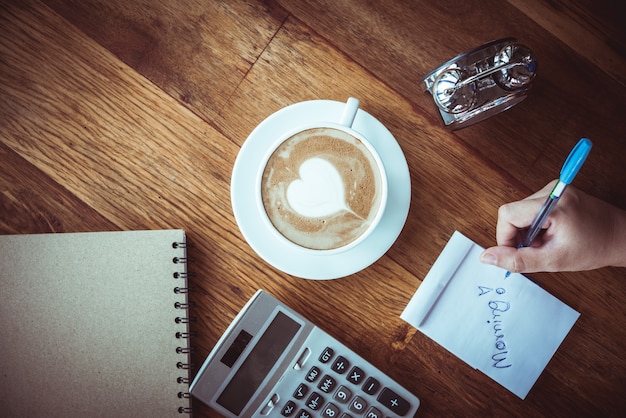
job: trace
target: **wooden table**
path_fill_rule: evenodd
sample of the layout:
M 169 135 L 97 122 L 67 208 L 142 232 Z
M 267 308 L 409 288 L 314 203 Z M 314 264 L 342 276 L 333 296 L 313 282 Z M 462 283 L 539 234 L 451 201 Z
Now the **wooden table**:
M 568 2 L 508 1 L 382 2 L 271 0 L 193 1 L 1 0 L 0 11 L 0 234 L 170 228 L 185 228 L 192 244 L 195 331 L 193 360 L 198 367 L 244 302 L 260 287 L 274 294 L 362 355 L 422 398 L 421 416 L 624 416 L 626 412 L 626 274 L 624 269 L 609 268 L 588 272 L 532 275 L 540 285 L 582 314 L 524 402 L 470 367 L 398 318 L 454 230 L 458 230 L 485 247 L 493 244 L 497 209 L 504 202 L 520 199 L 555 178 L 567 152 L 582 135 L 594 139 L 593 153 L 575 181 L 576 186 L 626 209 L 626 117 L 624 11 L 588 1 Z M 267 264 L 252 251 L 238 230 L 230 204 L 230 176 L 237 153 L 252 129 L 270 114 L 290 104 L 313 99 L 346 100 L 350 95 L 361 99 L 361 107 L 391 130 L 406 155 L 411 175 L 412 197 L 407 223 L 393 247 L 370 268 L 334 281 L 309 281 L 287 275 Z M 472 127 L 452 132 L 445 130 L 430 96 L 424 92 L 419 78 L 457 53 L 505 36 L 514 36 L 537 53 L 538 73 L 531 96 L 515 108 Z M 195 401 L 195 416 L 216 416 L 207 408 Z

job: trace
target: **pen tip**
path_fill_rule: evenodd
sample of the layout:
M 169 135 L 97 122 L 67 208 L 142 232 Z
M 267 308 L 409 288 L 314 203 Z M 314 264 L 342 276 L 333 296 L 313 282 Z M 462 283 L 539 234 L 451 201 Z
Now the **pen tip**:
M 505 279 L 509 277 L 511 273 L 512 272 L 508 271 L 505 273 L 505 277 L 504 277 Z

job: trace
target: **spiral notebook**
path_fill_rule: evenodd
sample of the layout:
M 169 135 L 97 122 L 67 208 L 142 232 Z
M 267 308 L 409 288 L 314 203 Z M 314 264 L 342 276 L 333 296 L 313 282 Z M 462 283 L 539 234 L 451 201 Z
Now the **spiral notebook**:
M 2 417 L 110 417 L 114 416 L 155 417 L 179 416 L 191 412 L 188 394 L 189 365 L 186 238 L 183 230 L 96 232 L 0 236 L 0 409 Z

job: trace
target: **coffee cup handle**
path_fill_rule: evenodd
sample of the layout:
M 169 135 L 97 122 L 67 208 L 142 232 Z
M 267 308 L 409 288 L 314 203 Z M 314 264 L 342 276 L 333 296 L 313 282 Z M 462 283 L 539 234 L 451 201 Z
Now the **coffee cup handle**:
M 360 103 L 358 99 L 351 97 L 347 101 L 343 113 L 341 117 L 340 124 L 345 126 L 351 128 L 353 123 L 359 107 Z

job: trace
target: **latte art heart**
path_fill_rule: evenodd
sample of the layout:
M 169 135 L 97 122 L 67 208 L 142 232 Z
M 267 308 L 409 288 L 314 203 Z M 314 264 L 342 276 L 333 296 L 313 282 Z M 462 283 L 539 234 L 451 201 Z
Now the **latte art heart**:
M 287 201 L 294 211 L 303 216 L 313 218 L 327 216 L 347 209 L 343 181 L 337 169 L 329 162 L 321 158 L 310 158 L 302 163 L 299 169 L 300 178 L 293 181 L 287 188 Z
M 327 250 L 344 247 L 358 241 L 368 230 L 380 212 L 383 186 L 381 174 L 375 158 L 366 145 L 348 132 L 328 127 L 320 127 L 303 130 L 284 140 L 272 153 L 264 167 L 260 184 L 262 203 L 272 228 L 283 237 L 301 247 L 318 250 Z

